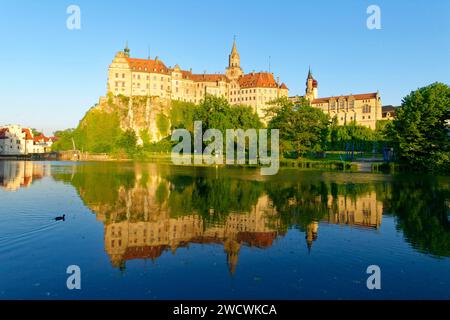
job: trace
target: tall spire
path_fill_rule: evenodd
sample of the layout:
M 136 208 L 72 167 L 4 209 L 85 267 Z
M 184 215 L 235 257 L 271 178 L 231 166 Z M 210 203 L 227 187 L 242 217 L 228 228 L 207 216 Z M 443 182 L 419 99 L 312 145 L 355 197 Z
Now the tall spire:
M 232 49 L 231 54 L 233 54 L 237 53 L 236 40 L 236 35 L 234 35 L 233 41 L 233 45 Z
M 229 56 L 229 63 L 228 65 L 226 74 L 229 79 L 238 79 L 243 73 L 242 69 L 240 67 L 240 56 L 237 50 L 236 40 L 236 36 L 234 36 L 233 45 L 231 52 Z
M 308 77 L 306 78 L 311 79 L 313 79 L 312 72 L 311 73 L 311 68 L 309 65 Z

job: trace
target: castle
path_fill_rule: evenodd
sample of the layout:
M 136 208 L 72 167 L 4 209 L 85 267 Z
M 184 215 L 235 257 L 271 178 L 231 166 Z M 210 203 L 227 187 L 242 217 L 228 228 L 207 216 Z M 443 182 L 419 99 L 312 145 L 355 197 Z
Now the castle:
M 305 96 L 295 96 L 288 98 L 295 103 L 301 98 L 307 99 L 312 106 L 318 108 L 330 116 L 331 119 L 336 118 L 338 125 L 345 125 L 353 123 L 375 129 L 378 120 L 389 120 L 392 118 L 387 118 L 383 113 L 381 98 L 379 92 L 371 93 L 343 95 L 319 98 L 318 95 L 318 82 L 313 76 L 311 70 L 309 70 L 306 82 Z
M 167 66 L 157 56 L 153 59 L 139 59 L 130 57 L 130 50 L 127 45 L 124 50 L 117 53 L 109 68 L 108 83 L 108 93 L 115 95 L 136 96 L 149 96 L 195 103 L 200 103 L 206 94 L 223 97 L 232 105 L 246 105 L 252 107 L 262 119 L 265 115 L 264 110 L 269 102 L 281 97 L 288 97 L 288 89 L 286 85 L 275 79 L 273 73 L 263 72 L 245 74 L 240 65 L 240 56 L 237 50 L 236 41 L 234 40 L 227 67 L 224 74 L 196 74 L 189 70 L 183 70 L 177 65 L 173 68 Z

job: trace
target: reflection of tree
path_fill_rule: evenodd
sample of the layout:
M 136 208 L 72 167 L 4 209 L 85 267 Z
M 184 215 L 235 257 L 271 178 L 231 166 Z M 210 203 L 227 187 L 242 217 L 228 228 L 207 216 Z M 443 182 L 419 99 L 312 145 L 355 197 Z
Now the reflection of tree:
M 209 222 L 221 222 L 225 220 L 229 213 L 234 212 L 249 212 L 257 202 L 262 193 L 263 188 L 263 184 L 253 181 L 230 179 L 213 179 L 197 178 L 194 182 L 194 186 L 192 194 L 192 204 L 194 209 Z
M 448 181 L 430 177 L 396 177 L 393 181 L 391 191 L 391 196 L 388 201 L 391 212 L 398 217 L 397 228 L 403 231 L 406 239 L 416 248 L 424 252 L 439 256 L 450 256 L 450 223 L 448 219 L 450 211 L 448 204 L 450 192 Z
M 313 181 L 308 180 L 294 184 L 287 182 L 277 182 L 267 185 L 266 189 L 270 197 L 273 201 L 275 207 L 285 228 L 288 228 L 293 225 L 297 227 L 302 231 L 306 231 L 307 227 L 313 222 L 325 219 L 330 220 L 329 215 L 339 211 L 339 206 L 337 202 L 340 196 L 346 199 L 351 199 L 357 202 L 361 196 L 372 192 L 375 187 L 371 184 L 356 184 L 350 183 L 344 184 L 340 184 L 330 181 Z
M 280 217 L 284 229 L 286 229 L 293 225 L 294 225 L 304 231 L 306 230 L 306 226 L 314 220 L 320 220 L 327 214 L 326 197 L 328 190 L 323 190 L 323 183 L 317 185 L 309 183 L 302 184 L 300 183 L 294 184 L 283 182 L 273 183 L 267 186 L 267 191 Z
M 136 178 L 133 170 L 121 168 L 120 164 L 114 163 L 101 165 L 90 164 L 77 166 L 74 169 L 74 173 L 57 173 L 53 174 L 54 178 L 71 184 L 77 189 L 84 202 L 89 204 L 106 203 L 113 203 L 117 201 L 120 187 L 124 187 L 128 189 L 133 187 Z

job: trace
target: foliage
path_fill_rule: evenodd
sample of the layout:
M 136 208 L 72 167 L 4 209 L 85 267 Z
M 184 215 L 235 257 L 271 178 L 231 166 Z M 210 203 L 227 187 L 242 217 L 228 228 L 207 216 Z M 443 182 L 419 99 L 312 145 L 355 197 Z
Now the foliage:
M 412 168 L 418 170 L 441 171 L 450 172 L 450 152 L 449 133 L 446 121 L 449 117 L 450 103 L 450 87 L 442 83 L 435 83 L 412 92 L 403 99 L 401 107 L 396 112 L 396 118 L 388 128 L 393 140 L 397 145 L 399 160 L 403 163 Z
M 269 129 L 280 129 L 280 151 L 283 153 L 293 151 L 300 155 L 310 151 L 318 152 L 325 150 L 328 135 L 329 117 L 320 110 L 309 106 L 309 103 L 305 100 L 299 104 L 295 105 L 286 98 L 280 98 L 272 103 L 272 107 L 268 109 L 268 115 L 273 117 L 268 124 Z
M 439 181 L 437 177 L 421 176 L 420 178 L 408 176 L 395 176 L 393 181 L 389 199 L 386 203 L 390 211 L 398 218 L 397 223 L 397 229 L 402 230 L 407 240 L 416 248 L 423 252 L 430 253 L 437 256 L 450 256 L 450 224 L 449 217 L 448 196 L 450 191 L 448 181 Z
M 156 115 L 156 123 L 158 130 L 161 135 L 161 136 L 166 137 L 169 133 L 169 127 L 170 125 L 169 120 L 167 116 L 161 113 L 160 113 Z
M 36 137 L 39 136 L 43 134 L 42 131 L 40 131 L 34 128 L 33 129 L 32 127 L 31 132 L 35 138 Z
M 73 149 L 73 145 L 72 138 L 74 137 L 74 133 L 75 129 L 72 128 L 70 129 L 55 131 L 53 135 L 59 139 L 53 143 L 52 146 L 52 150 L 55 151 L 60 151 L 69 150 Z
M 171 102 L 170 120 L 172 129 L 184 128 L 192 132 L 193 131 L 194 115 L 198 106 L 193 103 L 187 102 L 177 101 L 175 100 Z
M 225 133 L 226 129 L 246 129 L 253 128 L 257 129 L 262 127 L 262 124 L 258 116 L 250 107 L 244 106 L 231 106 L 225 98 L 207 95 L 200 105 L 195 111 L 193 117 L 195 121 L 202 121 L 203 130 L 211 129 L 212 128 L 220 130 Z
M 116 138 L 115 145 L 114 149 L 121 151 L 124 151 L 128 156 L 132 156 L 136 153 L 137 149 L 136 144 L 137 146 L 137 138 L 136 134 L 133 130 L 129 129 L 124 132 L 123 132 Z

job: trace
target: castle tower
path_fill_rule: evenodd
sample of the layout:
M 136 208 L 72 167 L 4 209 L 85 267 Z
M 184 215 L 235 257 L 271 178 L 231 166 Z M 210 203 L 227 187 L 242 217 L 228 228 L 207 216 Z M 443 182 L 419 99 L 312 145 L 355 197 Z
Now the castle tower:
M 224 243 L 224 249 L 227 254 L 227 262 L 230 273 L 233 274 L 235 273 L 236 267 L 238 263 L 238 259 L 240 248 L 240 244 L 236 241 L 232 239 L 227 239 Z
M 315 80 L 313 76 L 310 68 L 309 67 L 308 77 L 307 75 L 306 85 L 305 98 L 309 100 L 310 102 L 318 98 L 318 84 L 317 80 Z
M 128 46 L 128 42 L 126 42 L 126 47 L 125 45 L 124 52 L 126 57 L 130 57 L 130 50 Z
M 243 73 L 243 72 L 240 66 L 240 56 L 237 50 L 236 44 L 236 40 L 234 39 L 232 50 L 229 56 L 229 64 L 227 69 L 226 70 L 226 76 L 230 79 L 236 79 L 240 77 Z
M 313 221 L 307 225 L 306 230 L 306 234 L 305 236 L 307 244 L 308 252 L 310 252 L 312 247 L 313 241 L 316 241 L 318 236 L 318 223 L 317 221 Z

